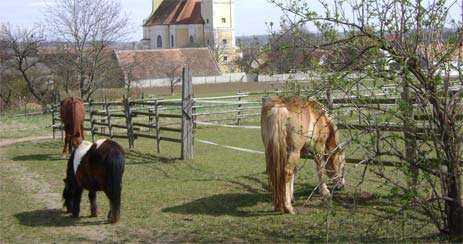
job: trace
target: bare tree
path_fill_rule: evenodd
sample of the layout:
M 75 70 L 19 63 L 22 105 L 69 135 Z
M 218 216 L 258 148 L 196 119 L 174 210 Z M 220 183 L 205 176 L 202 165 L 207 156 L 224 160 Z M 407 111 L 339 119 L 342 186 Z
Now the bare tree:
M 10 70 L 12 69 L 18 72 L 20 76 L 27 86 L 28 90 L 37 101 L 43 106 L 47 104 L 49 97 L 50 83 L 49 85 L 51 73 L 49 69 L 40 61 L 38 53 L 40 48 L 44 42 L 43 34 L 39 31 L 35 31 L 28 29 L 20 28 L 14 29 L 8 25 L 2 25 L 0 31 L 0 32 L 4 39 L 5 51 L 3 59 L 3 73 L 8 72 L 9 75 L 14 77 L 14 71 Z M 8 89 L 7 85 L 3 86 Z M 13 89 L 10 84 L 10 89 Z
M 449 9 L 455 6 L 456 1 L 411 1 L 399 0 L 319 1 L 319 6 L 324 11 L 316 11 L 313 4 L 308 4 L 304 1 L 269 0 L 293 17 L 286 20 L 295 28 L 311 24 L 317 27 L 325 41 L 316 48 L 330 49 L 336 62 L 329 68 L 332 84 L 336 84 L 349 95 L 355 92 L 355 84 L 361 83 L 363 79 L 374 80 L 364 87 L 372 93 L 372 88 L 390 81 L 402 95 L 397 99 L 396 109 L 386 108 L 370 104 L 362 105 L 362 110 L 358 109 L 360 122 L 371 126 L 366 129 L 360 129 L 360 133 L 371 137 L 367 140 L 357 140 L 363 147 L 368 162 L 378 162 L 369 165 L 369 169 L 375 174 L 383 179 L 397 192 L 402 192 L 401 197 L 412 206 L 420 206 L 422 210 L 442 233 L 458 238 L 463 237 L 462 184 L 462 123 L 461 119 L 463 91 L 460 85 L 452 90 L 451 77 L 442 73 L 454 61 L 456 55 L 461 60 L 459 51 L 462 41 L 462 23 L 450 18 Z M 393 158 L 401 163 L 395 168 L 408 177 L 406 182 L 390 175 L 379 161 L 385 157 Z M 386 122 L 392 122 L 403 126 L 403 134 L 389 133 L 381 130 Z M 463 84 L 462 70 L 457 70 L 459 75 L 453 79 L 459 84 Z M 446 27 L 452 27 L 453 31 L 445 33 Z M 360 105 L 353 103 L 354 110 Z M 393 70 L 392 63 L 398 65 Z
M 243 72 L 248 73 L 253 72 L 257 72 L 257 69 L 260 63 L 259 64 L 259 59 L 261 55 L 263 47 L 259 40 L 258 41 L 257 37 L 253 37 L 252 41 L 251 42 L 246 44 L 240 39 L 239 38 L 237 42 L 238 46 L 242 52 L 242 57 L 237 58 L 235 61 L 236 64 L 242 73 Z
M 118 55 L 119 63 L 124 75 L 124 86 L 126 89 L 126 93 L 127 97 L 131 97 L 132 93 L 132 89 L 134 85 L 136 85 L 138 77 L 138 73 L 140 69 L 139 67 L 144 63 L 144 59 L 139 57 L 139 56 L 132 53 L 134 55 L 126 54 L 122 54 Z
M 167 77 L 169 81 L 170 91 L 170 95 L 173 95 L 175 92 L 175 88 L 180 82 L 181 84 L 181 72 L 182 64 L 175 61 L 177 60 L 169 59 L 165 61 L 167 62 L 167 63 L 165 67 L 167 67 L 165 71 L 164 72 Z
M 53 4 L 48 6 L 46 12 L 46 21 L 54 38 L 59 42 L 63 43 L 62 48 L 68 60 L 73 66 L 76 73 L 77 81 L 81 95 L 87 101 L 100 86 L 102 79 L 101 75 L 108 68 L 107 63 L 107 57 L 105 57 L 105 51 L 112 42 L 123 40 L 127 35 L 128 17 L 122 13 L 121 7 L 120 3 L 114 0 L 58 0 Z

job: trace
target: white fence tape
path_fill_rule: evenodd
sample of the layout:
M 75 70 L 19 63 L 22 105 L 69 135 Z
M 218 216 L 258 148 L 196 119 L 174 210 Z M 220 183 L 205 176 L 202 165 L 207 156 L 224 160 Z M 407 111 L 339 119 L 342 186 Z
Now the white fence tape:
M 200 125 L 208 125 L 222 127 L 228 128 L 232 128 L 249 129 L 260 129 L 260 126 L 245 126 L 229 125 L 222 125 L 213 123 L 198 121 L 193 122 Z
M 230 146 L 222 145 L 212 142 L 199 139 L 195 139 L 195 141 L 202 143 L 211 145 L 218 146 L 234 150 L 245 152 L 257 154 L 264 154 L 264 152 L 253 150 L 242 148 Z

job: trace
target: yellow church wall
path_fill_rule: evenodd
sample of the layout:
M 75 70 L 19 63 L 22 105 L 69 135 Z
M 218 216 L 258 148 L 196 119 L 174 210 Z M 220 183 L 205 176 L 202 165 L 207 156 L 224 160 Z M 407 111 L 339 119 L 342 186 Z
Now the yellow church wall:
M 176 37 L 175 47 L 178 48 L 188 47 L 189 44 L 188 39 L 188 29 L 186 28 L 176 28 L 175 35 Z

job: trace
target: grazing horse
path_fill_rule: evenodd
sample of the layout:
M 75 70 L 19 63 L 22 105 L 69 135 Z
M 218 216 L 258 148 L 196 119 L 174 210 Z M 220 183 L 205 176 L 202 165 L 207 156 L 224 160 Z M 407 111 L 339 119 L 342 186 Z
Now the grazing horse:
M 337 188 L 342 188 L 344 185 L 344 166 L 345 162 L 344 151 L 339 143 L 336 125 L 325 111 L 322 105 L 312 100 L 302 98 L 295 96 L 291 97 L 276 97 L 264 99 L 261 115 L 261 128 L 262 138 L 265 148 L 267 172 L 275 211 L 282 211 L 293 214 L 295 213 L 291 203 L 293 196 L 294 186 L 294 179 L 296 171 L 296 164 L 301 155 L 309 153 L 313 154 L 316 164 L 319 181 L 319 190 L 326 200 L 330 197 L 330 192 L 323 179 L 324 170 L 330 178 L 334 179 Z
M 64 125 L 65 135 L 65 143 L 64 148 L 62 154 L 62 158 L 65 158 L 68 152 L 68 150 L 72 152 L 72 148 L 76 148 L 80 144 L 84 138 L 84 127 L 85 111 L 84 104 L 81 98 L 75 97 L 67 97 L 61 101 L 60 116 L 62 121 Z
M 81 197 L 84 189 L 88 190 L 91 207 L 91 216 L 96 217 L 99 212 L 96 202 L 96 191 L 104 191 L 110 202 L 110 210 L 108 214 L 108 222 L 113 223 L 119 222 L 120 216 L 121 194 L 122 186 L 122 179 L 125 161 L 123 148 L 114 141 L 103 139 L 93 143 L 84 140 L 73 152 L 68 162 L 63 195 L 64 205 L 69 213 L 70 211 L 73 217 L 79 217 Z

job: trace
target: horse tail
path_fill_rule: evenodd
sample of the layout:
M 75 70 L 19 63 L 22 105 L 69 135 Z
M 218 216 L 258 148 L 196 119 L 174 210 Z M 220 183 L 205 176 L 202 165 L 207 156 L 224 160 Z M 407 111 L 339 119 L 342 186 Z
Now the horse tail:
M 116 142 L 112 141 L 110 142 L 113 144 L 106 160 L 106 165 L 109 165 L 107 179 L 108 184 L 107 188 L 108 192 L 108 197 L 110 198 L 111 212 L 110 221 L 113 223 L 117 223 L 120 219 L 121 196 L 122 186 L 122 178 L 124 170 L 125 161 L 123 149 Z
M 262 135 L 265 147 L 266 155 L 266 163 L 267 173 L 269 177 L 269 183 L 275 210 L 280 210 L 284 209 L 284 205 L 286 193 L 286 189 L 285 185 L 286 181 L 286 173 L 285 169 L 288 162 L 287 147 L 287 143 L 286 139 L 287 135 L 287 122 L 289 113 L 287 108 L 279 104 L 275 104 L 271 107 L 264 107 L 261 120 L 261 125 Z

